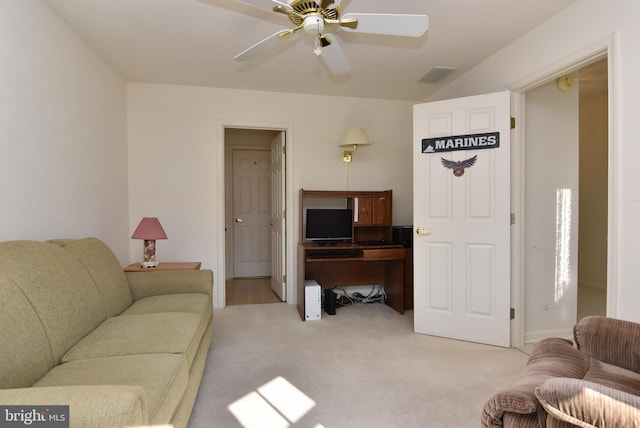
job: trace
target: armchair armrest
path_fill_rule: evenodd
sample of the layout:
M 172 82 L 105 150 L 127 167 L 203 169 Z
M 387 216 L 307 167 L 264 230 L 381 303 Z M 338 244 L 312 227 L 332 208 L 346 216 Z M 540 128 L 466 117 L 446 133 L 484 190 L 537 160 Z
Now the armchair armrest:
M 505 413 L 529 414 L 535 414 L 540 422 L 540 426 L 544 426 L 546 415 L 535 394 L 535 389 L 551 378 L 558 377 L 570 377 L 581 378 L 588 369 L 588 360 L 581 352 L 574 348 L 572 343 L 568 340 L 560 338 L 546 338 L 537 343 L 533 349 L 527 365 L 513 381 L 509 387 L 495 394 L 484 406 L 481 420 L 484 427 L 494 427 L 503 426 L 503 420 Z
M 640 323 L 598 316 L 590 316 L 582 319 L 574 327 L 574 337 L 578 349 L 587 355 L 600 361 L 640 373 Z
M 541 404 L 550 416 L 560 421 L 580 427 L 624 428 L 635 427 L 640 427 L 640 397 L 595 383 L 578 379 L 564 378 L 553 378 L 536 388 L 536 395 Z
M 129 285 L 134 300 L 155 295 L 159 295 L 189 293 L 195 293 L 212 294 L 213 280 L 213 272 L 210 270 L 173 270 L 171 271 L 137 272 L 125 272 Z
M 148 425 L 148 417 L 145 394 L 142 387 L 125 385 L 92 385 L 90 386 L 72 386 L 38 387 L 7 389 L 0 390 L 0 404 L 5 405 L 34 406 L 63 405 L 69 405 L 69 417 L 70 427 L 87 427 L 104 428 Z

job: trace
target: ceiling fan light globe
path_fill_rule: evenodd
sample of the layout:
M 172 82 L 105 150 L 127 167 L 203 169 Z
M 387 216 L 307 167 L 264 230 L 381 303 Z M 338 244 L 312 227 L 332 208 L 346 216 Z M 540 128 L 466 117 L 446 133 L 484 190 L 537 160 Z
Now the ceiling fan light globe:
M 324 30 L 324 20 L 319 16 L 312 15 L 305 18 L 304 23 L 304 31 L 309 34 L 313 35 L 317 35 Z

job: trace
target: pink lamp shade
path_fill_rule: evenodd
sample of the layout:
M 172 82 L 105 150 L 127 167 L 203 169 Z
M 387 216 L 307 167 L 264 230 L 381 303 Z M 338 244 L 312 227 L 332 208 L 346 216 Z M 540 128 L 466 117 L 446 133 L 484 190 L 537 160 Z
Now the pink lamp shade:
M 157 217 L 143 217 L 139 224 L 133 233 L 131 238 L 136 239 L 152 240 L 161 239 L 167 239 L 167 236 L 159 221 Z
M 158 264 L 155 257 L 156 249 L 155 240 L 160 239 L 167 239 L 166 234 L 157 217 L 144 217 L 139 224 L 132 235 L 133 239 L 144 239 L 144 245 L 143 262 L 140 264 L 144 267 L 157 267 Z

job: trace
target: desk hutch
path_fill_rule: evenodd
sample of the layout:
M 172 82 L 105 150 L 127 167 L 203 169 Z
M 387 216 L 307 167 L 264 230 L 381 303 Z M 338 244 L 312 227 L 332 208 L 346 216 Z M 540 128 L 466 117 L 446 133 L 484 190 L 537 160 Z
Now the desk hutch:
M 404 271 L 406 252 L 403 246 L 392 242 L 392 191 L 329 191 L 300 189 L 299 219 L 298 272 L 297 292 L 298 308 L 302 319 L 305 320 L 305 280 L 314 280 L 324 288 L 359 285 L 384 285 L 387 298 L 387 304 L 400 313 L 404 313 L 405 304 Z M 322 205 L 322 199 L 327 200 L 340 201 L 345 207 L 353 209 L 353 230 L 351 242 L 328 246 L 304 241 L 305 209 L 309 204 Z M 345 257 L 335 257 L 339 252 L 344 252 Z M 323 257 L 323 253 L 328 255 L 330 251 L 333 257 Z

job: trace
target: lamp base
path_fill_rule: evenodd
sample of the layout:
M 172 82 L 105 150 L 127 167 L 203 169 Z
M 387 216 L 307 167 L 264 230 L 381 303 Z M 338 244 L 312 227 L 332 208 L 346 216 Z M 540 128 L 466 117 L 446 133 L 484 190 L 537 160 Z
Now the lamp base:
M 140 263 L 141 267 L 146 268 L 153 268 L 158 266 L 158 262 L 156 261 L 152 261 L 154 262 L 142 262 Z
M 155 240 L 150 240 L 144 239 L 144 247 L 143 260 L 140 265 L 145 268 L 157 267 L 158 263 L 157 263 L 155 255 L 156 251 Z

